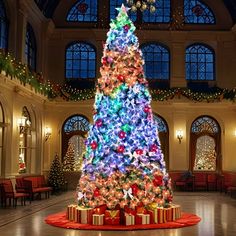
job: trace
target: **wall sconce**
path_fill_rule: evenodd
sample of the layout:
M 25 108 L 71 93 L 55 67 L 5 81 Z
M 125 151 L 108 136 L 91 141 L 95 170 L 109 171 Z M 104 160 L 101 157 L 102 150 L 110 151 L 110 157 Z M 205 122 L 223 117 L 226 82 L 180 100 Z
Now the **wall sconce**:
M 45 142 L 50 138 L 52 133 L 52 129 L 49 127 L 45 127 Z
M 17 124 L 19 128 L 19 133 L 22 134 L 27 133 L 29 128 L 31 124 L 30 120 L 26 119 L 28 118 L 23 116 L 17 120 Z
M 183 139 L 183 131 L 181 130 L 177 130 L 176 132 L 176 136 L 179 141 L 179 144 L 181 144 L 181 140 Z

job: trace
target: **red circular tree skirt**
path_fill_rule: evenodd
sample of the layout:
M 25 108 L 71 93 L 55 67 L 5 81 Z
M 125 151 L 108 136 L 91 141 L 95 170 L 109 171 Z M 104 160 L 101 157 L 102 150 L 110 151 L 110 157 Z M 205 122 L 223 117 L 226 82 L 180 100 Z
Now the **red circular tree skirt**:
M 72 229 L 91 230 L 135 230 L 154 229 L 158 229 L 177 228 L 191 226 L 196 224 L 200 222 L 201 218 L 193 214 L 187 213 L 182 213 L 182 217 L 179 219 L 173 222 L 171 222 L 160 224 L 137 225 L 126 226 L 124 225 L 109 225 L 97 226 L 72 222 L 66 219 L 66 214 L 67 213 L 63 212 L 61 213 L 54 214 L 47 217 L 46 216 L 45 222 L 50 225 L 59 227 L 64 228 Z

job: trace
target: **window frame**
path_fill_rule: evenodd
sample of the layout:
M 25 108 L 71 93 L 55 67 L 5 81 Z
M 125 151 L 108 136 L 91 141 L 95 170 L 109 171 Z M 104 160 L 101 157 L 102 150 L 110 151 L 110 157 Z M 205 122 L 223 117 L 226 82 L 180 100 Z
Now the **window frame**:
M 66 45 L 65 50 L 64 61 L 65 59 L 64 66 L 65 66 L 64 70 L 64 74 L 65 80 L 66 82 L 75 81 L 95 80 L 97 76 L 97 50 L 95 46 L 92 43 L 84 41 L 73 41 Z M 77 44 L 84 44 L 89 46 L 94 50 L 95 56 L 94 62 L 95 62 L 94 74 L 94 78 L 86 77 L 88 78 L 81 78 L 80 76 L 76 78 L 72 76 L 72 77 L 68 78 L 67 75 L 67 50 L 72 46 Z M 69 69 L 72 71 L 72 75 L 73 75 L 73 63 L 72 65 L 72 69 Z M 88 66 L 86 72 L 87 74 L 88 72 Z M 78 69 L 79 71 L 80 74 L 80 69 Z M 89 61 L 89 59 L 86 60 Z M 74 61 L 73 59 L 72 62 Z
M 7 16 L 7 12 L 5 4 L 3 0 L 1 0 L 0 3 L 0 7 L 2 7 L 2 10 L 4 14 L 4 16 L 2 19 L 0 16 L 0 24 L 5 24 L 5 35 L 3 35 L 1 34 L 2 30 L 0 33 L 0 45 L 1 46 L 2 42 L 5 36 L 5 47 L 0 47 L 4 50 L 7 51 L 8 51 L 8 47 L 9 33 L 9 21 Z

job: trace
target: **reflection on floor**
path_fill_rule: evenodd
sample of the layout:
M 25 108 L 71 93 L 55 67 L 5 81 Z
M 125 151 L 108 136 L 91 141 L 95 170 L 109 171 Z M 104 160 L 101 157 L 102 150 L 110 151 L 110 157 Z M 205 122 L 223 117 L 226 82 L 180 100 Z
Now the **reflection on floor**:
M 159 230 L 122 232 L 122 236 L 145 236 L 148 231 L 149 236 L 207 236 L 236 236 L 236 200 L 229 197 L 224 194 L 217 193 L 197 192 L 176 192 L 175 194 L 174 203 L 181 204 L 183 211 L 188 212 L 195 213 L 203 219 L 197 226 L 178 229 Z M 3 236 L 77 236 L 100 236 L 121 235 L 121 232 L 117 231 L 112 233 L 108 231 L 83 231 L 63 229 L 50 226 L 44 223 L 44 219 L 47 215 L 62 211 L 64 211 L 68 203 L 73 202 L 74 192 L 68 192 L 58 196 L 53 196 L 48 200 L 34 201 L 31 205 L 23 206 L 17 206 L 17 209 L 7 207 L 6 209 L 0 208 L 0 235 Z

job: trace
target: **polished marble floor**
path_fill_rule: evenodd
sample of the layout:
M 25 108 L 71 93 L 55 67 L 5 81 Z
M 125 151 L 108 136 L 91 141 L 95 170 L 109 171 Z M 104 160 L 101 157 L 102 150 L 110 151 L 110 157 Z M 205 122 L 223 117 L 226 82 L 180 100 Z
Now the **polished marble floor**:
M 44 219 L 47 215 L 59 212 L 65 210 L 67 204 L 73 202 L 74 192 L 68 192 L 58 196 L 53 196 L 48 200 L 34 201 L 31 205 L 23 206 L 19 206 L 15 209 L 7 207 L 6 209 L 0 208 L 0 236 L 109 236 L 113 235 L 116 236 L 120 235 L 125 236 L 150 236 L 229 236 L 236 236 L 236 200 L 229 197 L 224 194 L 210 192 L 212 193 L 202 192 L 176 192 L 175 195 L 174 202 L 181 205 L 183 211 L 195 213 L 203 219 L 199 224 L 195 226 L 177 229 L 140 231 L 118 231 L 114 232 L 108 231 L 82 231 L 57 228 L 44 223 Z

